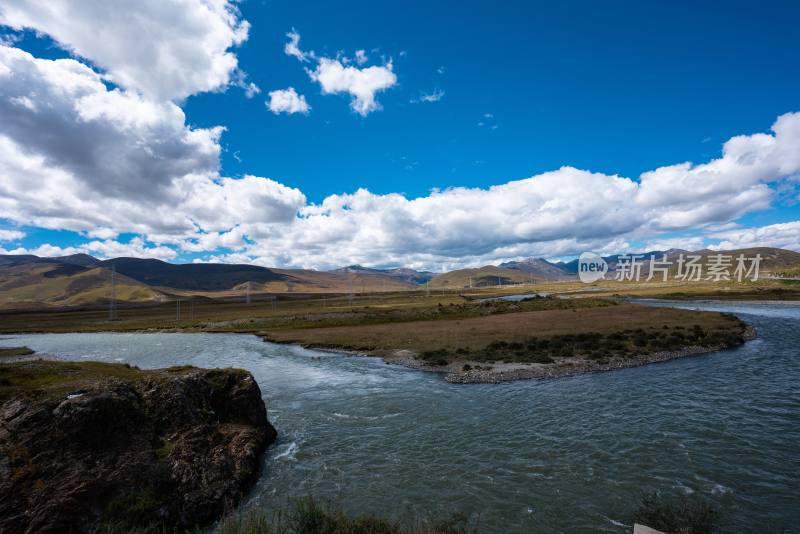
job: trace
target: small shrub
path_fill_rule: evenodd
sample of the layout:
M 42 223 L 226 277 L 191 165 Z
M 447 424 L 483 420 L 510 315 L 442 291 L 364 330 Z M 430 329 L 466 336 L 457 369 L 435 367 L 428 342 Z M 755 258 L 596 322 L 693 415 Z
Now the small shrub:
M 710 534 L 718 531 L 719 512 L 707 502 L 699 497 L 682 495 L 673 497 L 663 497 L 656 493 L 651 493 L 643 496 L 633 518 L 635 522 L 669 534 Z
M 439 349 L 437 350 L 431 350 L 422 352 L 420 356 L 423 360 L 429 361 L 446 360 L 449 352 L 445 349 Z

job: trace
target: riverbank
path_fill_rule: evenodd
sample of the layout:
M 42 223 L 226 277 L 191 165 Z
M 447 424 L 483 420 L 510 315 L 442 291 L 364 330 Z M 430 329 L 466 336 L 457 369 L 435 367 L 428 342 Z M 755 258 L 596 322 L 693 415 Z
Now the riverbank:
M 435 298 L 384 297 L 367 305 L 342 309 L 311 307 L 306 304 L 296 310 L 265 310 L 260 306 L 236 308 L 235 314 L 176 322 L 155 322 L 156 316 L 134 322 L 93 319 L 90 323 L 81 322 L 81 315 L 60 314 L 46 317 L 40 331 L 98 331 L 245 333 L 254 334 L 268 341 L 380 357 L 388 362 L 442 374 L 451 382 L 494 382 L 530 378 L 546 378 L 632 367 L 694 354 L 709 352 L 741 343 L 745 328 L 742 322 L 724 314 L 639 305 L 615 298 L 544 296 L 532 294 L 513 300 L 480 300 L 471 295 L 451 295 Z M 62 315 L 68 318 L 54 324 Z
M 347 354 L 351 356 L 380 358 L 388 364 L 399 365 L 416 370 L 441 374 L 447 382 L 459 384 L 492 384 L 518 380 L 541 379 L 551 379 L 582 374 L 606 372 L 668 361 L 675 359 L 712 353 L 731 348 L 757 337 L 756 329 L 748 325 L 742 334 L 741 343 L 722 344 L 711 346 L 689 346 L 676 350 L 637 354 L 632 357 L 611 357 L 601 361 L 583 357 L 559 358 L 550 364 L 536 363 L 495 362 L 488 364 L 482 361 L 462 360 L 442 366 L 429 364 L 412 351 L 404 349 L 386 351 L 382 350 L 362 352 L 342 349 L 308 346 L 306 348 Z
M 441 374 L 452 383 L 490 383 L 533 378 L 554 378 L 578 374 L 610 371 L 712 352 L 739 345 L 755 336 L 755 331 L 736 317 L 726 314 L 657 307 L 592 299 L 599 304 L 590 307 L 585 299 L 576 301 L 581 307 L 570 307 L 571 299 L 563 308 L 489 315 L 456 320 L 416 321 L 397 324 L 373 324 L 318 327 L 309 323 L 273 330 L 261 335 L 267 342 L 296 343 L 308 348 L 337 351 L 354 355 L 380 357 L 388 363 Z

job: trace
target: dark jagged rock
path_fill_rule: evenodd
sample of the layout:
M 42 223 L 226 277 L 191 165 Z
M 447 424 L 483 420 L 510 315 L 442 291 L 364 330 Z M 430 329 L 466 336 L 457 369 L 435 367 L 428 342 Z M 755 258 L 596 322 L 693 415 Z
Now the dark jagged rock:
M 277 437 L 267 415 L 258 385 L 249 372 L 232 369 L 201 369 L 184 367 L 145 372 L 122 365 L 37 361 L 0 365 L 0 532 L 175 531 L 209 524 L 242 498 L 257 479 L 263 449 Z

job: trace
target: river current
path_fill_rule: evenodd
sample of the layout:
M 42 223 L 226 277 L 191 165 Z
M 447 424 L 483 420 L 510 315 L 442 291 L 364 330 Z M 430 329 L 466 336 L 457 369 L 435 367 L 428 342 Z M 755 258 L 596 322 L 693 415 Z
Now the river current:
M 242 367 L 254 373 L 280 438 L 266 453 L 262 477 L 243 506 L 270 509 L 282 505 L 288 497 L 309 495 L 333 502 L 352 513 L 371 512 L 401 520 L 463 512 L 478 520 L 482 532 L 625 532 L 639 496 L 648 491 L 697 492 L 721 508 L 724 532 L 793 532 L 800 524 L 800 306 L 790 304 L 650 303 L 733 312 L 757 328 L 758 338 L 739 348 L 632 369 L 542 381 L 524 381 L 493 385 L 450 385 L 437 375 L 411 370 L 380 361 L 263 342 L 254 336 L 231 334 L 51 334 L 2 336 L 0 346 L 24 346 L 65 359 L 123 362 L 149 369 L 185 363 L 203 367 Z

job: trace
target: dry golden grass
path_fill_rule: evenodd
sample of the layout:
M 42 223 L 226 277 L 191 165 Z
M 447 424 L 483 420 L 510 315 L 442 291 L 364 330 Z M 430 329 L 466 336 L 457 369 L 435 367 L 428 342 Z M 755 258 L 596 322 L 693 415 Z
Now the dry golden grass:
M 286 327 L 266 330 L 267 338 L 281 342 L 295 342 L 313 346 L 373 351 L 406 349 L 418 352 L 449 348 L 453 349 L 480 350 L 493 341 L 523 342 L 532 337 L 544 337 L 591 332 L 606 334 L 623 330 L 648 329 L 679 326 L 690 327 L 697 324 L 708 330 L 730 328 L 730 320 L 718 313 L 650 307 L 632 304 L 620 304 L 615 306 L 548 310 L 498 314 L 465 319 L 417 321 L 316 328 L 300 328 Z
M 111 293 L 110 271 L 100 268 L 91 269 L 68 276 L 53 276 L 49 275 L 60 267 L 55 264 L 26 264 L 5 269 L 3 279 L 0 283 L 0 308 L 19 309 L 48 306 L 55 307 L 76 306 L 107 301 Z M 143 303 L 152 302 L 159 298 L 159 293 L 146 285 L 119 274 L 116 274 L 116 295 L 118 300 L 124 302 Z

